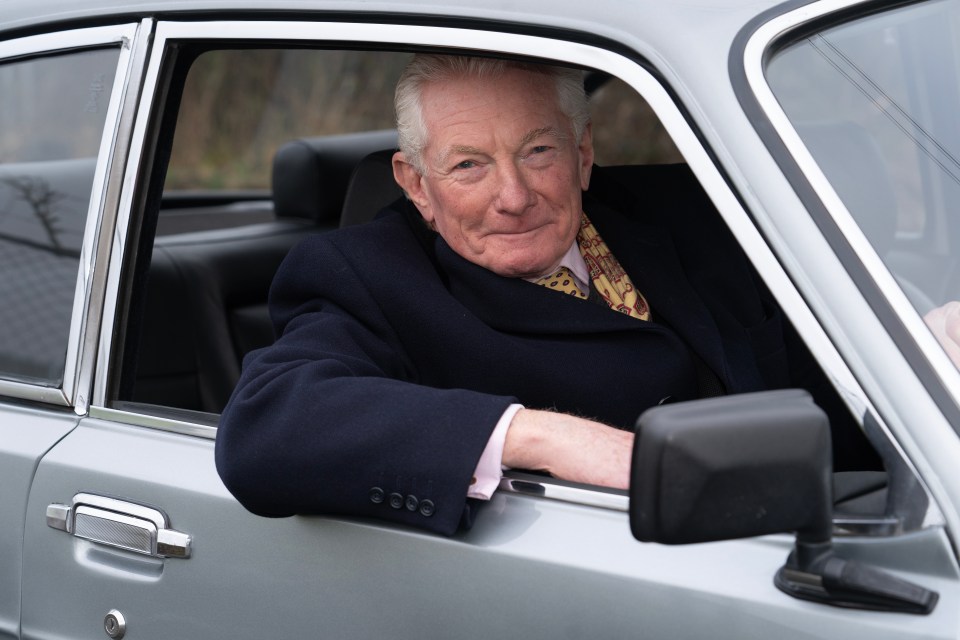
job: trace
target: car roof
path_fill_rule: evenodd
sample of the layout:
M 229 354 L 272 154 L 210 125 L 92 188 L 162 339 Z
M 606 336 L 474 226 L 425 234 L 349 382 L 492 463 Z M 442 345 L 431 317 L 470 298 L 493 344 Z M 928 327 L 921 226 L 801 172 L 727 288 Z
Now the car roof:
M 710 0 L 665 2 L 661 0 L 593 0 L 589 3 L 551 0 L 497 0 L 479 3 L 474 0 L 376 0 L 369 2 L 354 0 L 87 0 L 81 3 L 74 0 L 4 0 L 0 5 L 0 38 L 7 32 L 38 29 L 47 25 L 78 23 L 123 17 L 185 17 L 216 13 L 240 16 L 252 12 L 313 12 L 407 14 L 421 15 L 427 18 L 482 19 L 576 30 L 621 41 L 624 35 L 644 33 L 659 33 L 662 38 L 693 42 L 709 37 L 717 37 L 733 29 L 734 33 L 756 16 L 780 4 L 786 8 L 807 2 L 794 0 L 784 4 L 777 0 Z

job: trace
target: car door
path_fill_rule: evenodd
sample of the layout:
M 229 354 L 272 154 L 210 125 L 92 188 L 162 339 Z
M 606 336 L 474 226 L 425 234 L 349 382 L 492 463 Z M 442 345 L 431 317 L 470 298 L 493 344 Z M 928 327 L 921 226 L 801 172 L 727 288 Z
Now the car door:
M 875 417 L 874 410 L 766 244 L 669 93 L 646 69 L 619 54 L 586 44 L 493 31 L 490 26 L 459 29 L 389 24 L 244 21 L 158 21 L 147 51 L 149 20 L 129 35 L 132 80 L 124 86 L 118 138 L 112 142 L 112 177 L 105 193 L 115 196 L 116 221 L 105 215 L 86 235 L 99 238 L 97 270 L 102 276 L 103 311 L 90 316 L 101 328 L 98 341 L 86 341 L 79 357 L 80 390 L 70 401 L 80 415 L 79 423 L 44 454 L 32 477 L 24 527 L 21 623 L 22 638 L 179 637 L 484 637 L 518 634 L 528 638 L 627 637 L 843 637 L 847 638 L 954 637 L 960 592 L 954 556 L 933 501 L 921 523 L 903 535 L 838 538 L 837 549 L 937 590 L 941 603 L 929 616 L 853 611 L 798 601 L 776 590 L 772 579 L 793 547 L 790 534 L 679 547 L 637 542 L 629 534 L 627 494 L 509 473 L 472 529 L 447 538 L 378 522 L 318 516 L 268 519 L 246 513 L 220 483 L 213 462 L 216 414 L 119 400 L 124 364 L 120 343 L 134 314 L 129 300 L 138 285 L 136 265 L 146 247 L 137 240 L 156 206 L 157 139 L 176 102 L 175 58 L 199 47 L 337 43 L 370 48 L 448 46 L 518 55 L 542 55 L 616 74 L 647 99 L 792 318 L 826 355 L 862 414 Z M 134 105 L 142 71 L 144 96 Z
M 79 419 L 73 408 L 81 375 L 78 366 L 83 343 L 96 337 L 82 323 L 91 309 L 92 272 L 95 262 L 92 227 L 103 205 L 103 185 L 107 156 L 102 152 L 113 138 L 119 94 L 129 57 L 123 41 L 134 33 L 132 26 L 72 30 L 7 40 L 0 44 L 0 271 L 0 397 L 0 468 L 2 472 L 0 506 L 5 514 L 0 525 L 0 637 L 19 638 L 24 518 L 31 482 L 40 458 L 75 426 Z

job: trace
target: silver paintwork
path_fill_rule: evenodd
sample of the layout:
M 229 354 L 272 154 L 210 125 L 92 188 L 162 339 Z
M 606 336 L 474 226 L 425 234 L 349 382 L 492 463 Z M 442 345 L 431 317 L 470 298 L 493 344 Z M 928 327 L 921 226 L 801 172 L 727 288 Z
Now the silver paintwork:
M 17 458 L 16 499 L 0 494 L 6 513 L 27 513 L 26 523 L 2 528 L 0 570 L 0 637 L 82 637 L 108 608 L 117 607 L 149 633 L 187 637 L 312 636 L 321 628 L 328 637 L 634 637 L 842 637 L 847 638 L 958 637 L 960 577 L 956 554 L 960 476 L 955 465 L 960 453 L 955 435 L 810 219 L 737 102 L 727 69 L 731 44 L 743 25 L 775 2 L 680 2 L 599 0 L 591 4 L 546 2 L 369 2 L 305 0 L 93 0 L 89 2 L 8 0 L 0 12 L 0 39 L 12 28 L 69 28 L 73 19 L 94 16 L 148 16 L 136 28 L 124 88 L 115 146 L 100 155 L 112 158 L 95 253 L 93 280 L 82 289 L 94 306 L 77 319 L 77 363 L 76 404 L 82 419 L 62 417 Z M 838 540 L 843 556 L 870 561 L 940 591 L 944 601 L 926 618 L 842 611 L 791 601 L 769 584 L 793 542 L 788 536 L 671 548 L 633 542 L 626 530 L 627 496 L 509 474 L 473 529 L 450 540 L 371 522 L 314 516 L 273 520 L 251 517 L 228 495 L 212 467 L 214 427 L 108 407 L 109 362 L 124 260 L 129 260 L 140 205 L 138 191 L 151 162 L 148 140 L 150 110 L 165 90 L 159 67 L 165 41 L 192 37 L 416 43 L 540 56 L 592 66 L 618 75 L 642 92 L 657 112 L 760 272 L 854 412 L 875 415 L 895 451 L 903 452 L 934 498 L 923 529 L 908 534 Z M 187 563 L 124 553 L 54 531 L 47 522 L 65 523 L 72 505 L 53 506 L 80 487 L 164 506 L 204 549 Z M 607 37 L 647 58 L 657 78 L 620 53 L 545 37 L 415 25 L 309 22 L 179 22 L 190 12 L 238 8 L 403 12 L 415 23 L 432 14 L 554 26 Z M 749 74 L 757 74 L 764 49 L 775 34 L 844 3 L 816 2 L 756 33 L 744 62 Z M 1 431 L 16 436 L 18 425 L 50 425 L 51 414 L 2 408 Z M 840 522 L 855 534 L 895 528 L 895 522 Z M 22 563 L 8 536 L 24 541 Z M 854 247 L 864 248 L 858 229 L 849 229 Z M 36 392 L 32 399 L 53 403 L 57 397 Z M 94 310 L 102 287 L 102 318 Z M 146 44 L 155 23 L 156 41 Z
M 834 340 L 845 347 L 846 361 L 857 363 L 858 376 L 880 405 L 878 414 L 891 443 L 915 468 L 940 508 L 939 513 L 928 513 L 927 522 L 946 522 L 955 544 L 960 527 L 960 513 L 955 506 L 960 495 L 960 486 L 950 473 L 943 474 L 960 457 L 960 445 L 950 425 L 914 376 L 911 369 L 871 312 L 854 309 L 850 299 L 838 294 L 834 275 L 827 275 L 820 283 L 810 285 L 809 295 L 832 295 L 833 300 L 825 301 L 821 321 L 833 309 L 847 316 L 833 332 Z M 833 0 L 806 6 L 772 20 L 758 29 L 749 40 L 744 53 L 744 64 L 750 86 L 783 141 L 802 168 L 807 178 L 861 260 L 948 387 L 954 390 L 954 397 L 960 397 L 960 373 L 950 362 L 844 205 L 788 120 L 765 80 L 763 58 L 771 43 L 783 34 L 825 14 L 855 4 L 847 0 Z M 809 259 L 797 269 L 798 277 L 815 272 Z M 923 430 L 908 427 L 907 416 L 914 425 L 923 424 Z M 820 255 L 833 255 L 828 249 Z
M 763 239 L 667 92 L 650 74 L 622 56 L 602 49 L 528 36 L 471 30 L 382 24 L 316 23 L 262 22 L 220 22 L 160 23 L 157 27 L 153 54 L 148 65 L 140 116 L 134 132 L 125 184 L 133 185 L 142 169 L 137 160 L 144 155 L 145 121 L 153 105 L 149 97 L 159 91 L 161 52 L 168 41 L 188 40 L 192 38 L 262 40 L 276 39 L 322 41 L 327 39 L 401 44 L 416 42 L 443 47 L 455 47 L 540 56 L 593 67 L 618 76 L 632 85 L 651 105 L 767 283 L 792 318 L 818 360 L 829 370 L 855 415 L 861 415 L 871 404 L 833 345 Z M 107 289 L 111 293 L 104 314 L 105 323 L 115 318 L 116 308 L 109 303 L 116 300 L 126 247 L 123 241 L 134 241 L 129 232 L 132 196 L 127 190 L 123 197 Z M 108 386 L 108 371 L 100 370 L 92 402 L 101 416 Z M 142 424 L 145 419 L 153 427 L 183 432 L 184 425 L 149 417 L 135 419 L 134 424 Z M 103 332 L 98 352 L 103 357 L 113 349 L 114 332 Z M 100 356 L 101 368 L 110 360 Z

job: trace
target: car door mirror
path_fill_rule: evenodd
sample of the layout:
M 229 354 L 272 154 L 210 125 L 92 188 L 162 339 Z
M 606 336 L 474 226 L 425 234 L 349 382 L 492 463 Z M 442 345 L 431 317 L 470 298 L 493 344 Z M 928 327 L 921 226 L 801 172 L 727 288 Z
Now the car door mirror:
M 867 565 L 837 557 L 832 549 L 832 462 L 829 420 L 806 391 L 792 389 L 721 397 L 661 406 L 646 411 L 637 422 L 630 492 L 630 527 L 635 538 L 648 543 L 681 544 L 715 541 L 794 531 L 797 535 L 794 549 L 774 578 L 775 585 L 790 596 L 836 606 L 925 614 L 933 610 L 938 600 L 938 594 Z
M 697 401 L 666 405 L 647 410 L 638 420 L 630 492 L 630 521 L 633 534 L 640 541 L 680 544 L 739 538 L 789 531 L 808 532 L 814 539 L 829 539 L 831 523 L 831 444 L 828 418 L 805 391 L 795 389 L 727 396 Z

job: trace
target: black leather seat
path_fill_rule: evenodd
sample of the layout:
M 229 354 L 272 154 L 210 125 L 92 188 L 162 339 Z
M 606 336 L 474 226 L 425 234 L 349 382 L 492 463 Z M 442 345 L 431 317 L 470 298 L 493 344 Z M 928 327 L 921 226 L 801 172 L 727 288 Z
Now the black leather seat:
M 384 149 L 370 154 L 358 162 L 349 181 L 340 218 L 340 227 L 365 223 L 373 219 L 380 210 L 402 196 L 403 193 L 393 176 L 392 163 L 393 149 Z
M 357 165 L 369 154 L 376 151 L 396 148 L 397 136 L 395 129 L 358 133 L 297 140 L 287 143 L 277 151 L 273 165 L 273 190 L 274 206 L 278 217 L 312 217 L 336 223 L 340 218 L 351 177 Z
M 274 338 L 267 308 L 268 289 L 276 270 L 290 248 L 309 234 L 328 231 L 337 227 L 350 176 L 359 160 L 373 150 L 397 144 L 393 130 L 291 141 L 275 155 L 273 170 L 273 199 L 276 219 L 270 222 L 218 230 L 176 234 L 156 238 L 148 276 L 146 297 L 140 323 L 140 339 L 132 397 L 123 400 L 215 413 L 220 413 L 239 377 L 242 358 L 250 350 L 270 344 Z

